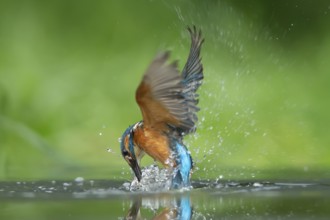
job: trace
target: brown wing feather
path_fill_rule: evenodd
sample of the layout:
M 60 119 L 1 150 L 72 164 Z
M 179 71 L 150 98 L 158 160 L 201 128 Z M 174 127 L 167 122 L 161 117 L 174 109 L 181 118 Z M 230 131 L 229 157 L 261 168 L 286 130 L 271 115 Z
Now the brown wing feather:
M 183 86 L 181 83 L 181 76 L 180 76 L 175 63 L 169 64 L 165 64 L 169 56 L 169 51 L 158 55 L 153 61 L 146 72 L 136 92 L 136 100 L 140 107 L 143 117 L 145 127 L 157 127 L 164 129 L 166 124 L 177 126 L 180 124 L 181 119 L 185 117 L 187 109 L 184 98 L 182 95 Z
M 186 134 L 195 130 L 195 124 L 197 121 L 197 116 L 196 114 L 199 109 L 197 106 L 198 100 L 198 96 L 196 92 L 198 88 L 201 84 L 203 79 L 203 67 L 201 61 L 200 54 L 201 46 L 204 40 L 203 39 L 200 31 L 198 32 L 194 26 L 193 29 L 188 29 L 191 35 L 191 47 L 187 62 L 181 75 L 178 72 L 176 62 L 169 64 L 166 63 L 169 56 L 169 52 L 162 53 L 157 56 L 150 65 L 143 78 L 136 92 L 136 100 L 141 110 L 143 117 L 145 127 L 149 127 L 158 128 L 166 132 L 170 128 L 175 130 L 180 134 Z

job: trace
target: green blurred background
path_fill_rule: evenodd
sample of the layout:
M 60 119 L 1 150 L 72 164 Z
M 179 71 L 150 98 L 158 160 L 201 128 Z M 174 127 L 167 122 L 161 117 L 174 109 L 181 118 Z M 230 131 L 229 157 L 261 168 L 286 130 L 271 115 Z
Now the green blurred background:
M 70 0 L 48 1 L 37 0 L 25 1 L 0 0 L 0 180 L 71 179 L 76 177 L 127 180 L 131 178 L 130 170 L 120 153 L 118 139 L 127 127 L 142 118 L 134 97 L 135 90 L 145 70 L 157 52 L 167 49 L 172 50 L 172 59 L 179 59 L 181 69 L 187 57 L 190 41 L 186 26 L 194 24 L 201 28 L 206 39 L 202 52 L 205 80 L 200 90 L 199 126 L 196 134 L 185 139 L 196 163 L 193 179 L 325 179 L 330 178 L 329 92 L 330 80 L 330 4 L 326 1 L 306 1 L 300 0 L 260 1 L 189 1 L 183 0 L 157 1 L 143 0 L 105 1 Z M 143 159 L 143 166 L 151 163 L 151 159 Z

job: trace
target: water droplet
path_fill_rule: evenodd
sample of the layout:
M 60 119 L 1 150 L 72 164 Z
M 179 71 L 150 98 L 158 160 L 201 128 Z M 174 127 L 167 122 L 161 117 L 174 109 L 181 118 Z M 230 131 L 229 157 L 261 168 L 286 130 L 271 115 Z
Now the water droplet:
M 71 186 L 73 184 L 71 183 L 64 182 L 63 185 L 64 187 Z
M 254 185 L 252 186 L 256 187 L 260 187 L 264 186 L 260 183 L 256 182 L 252 184 Z
M 84 178 L 82 177 L 76 177 L 75 180 L 75 182 L 80 183 L 84 181 Z

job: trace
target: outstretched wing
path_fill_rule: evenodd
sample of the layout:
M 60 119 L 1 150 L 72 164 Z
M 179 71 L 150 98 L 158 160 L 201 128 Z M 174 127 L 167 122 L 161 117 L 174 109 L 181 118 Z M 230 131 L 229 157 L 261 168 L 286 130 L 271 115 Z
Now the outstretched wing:
M 160 129 L 165 131 L 170 127 L 180 133 L 188 133 L 195 129 L 195 123 L 197 120 L 196 112 L 199 110 L 197 106 L 197 96 L 195 93 L 200 85 L 203 78 L 201 60 L 199 56 L 200 52 L 200 48 L 203 41 L 201 38 L 201 32 L 197 33 L 196 28 L 192 29 L 194 30 L 188 29 L 191 34 L 192 42 L 191 48 L 187 63 L 184 68 L 182 75 L 180 75 L 177 69 L 177 63 L 175 62 L 168 64 L 167 63 L 169 52 L 159 54 L 153 61 L 147 70 L 136 92 L 136 100 L 141 110 L 145 127 L 151 127 Z
M 202 83 L 203 75 L 203 66 L 201 62 L 200 51 L 201 53 L 201 47 L 204 41 L 204 39 L 202 36 L 201 30 L 197 31 L 195 26 L 194 25 L 192 30 L 190 27 L 187 28 L 191 36 L 191 46 L 189 55 L 186 63 L 182 72 L 183 84 L 185 84 L 185 86 L 194 89 L 191 91 L 195 92 L 201 84 Z
M 188 115 L 188 119 L 192 125 L 189 129 L 183 130 L 184 133 L 189 133 L 195 130 L 195 125 L 198 119 L 196 113 L 200 110 L 197 106 L 198 102 L 198 94 L 196 94 L 197 89 L 199 88 L 202 83 L 203 77 L 204 79 L 203 72 L 203 66 L 201 62 L 200 51 L 201 53 L 201 47 L 204 41 L 202 35 L 201 30 L 197 31 L 194 25 L 192 29 L 188 27 L 188 31 L 190 32 L 191 38 L 191 46 L 189 55 L 186 63 L 184 68 L 182 72 L 182 83 L 184 87 L 183 94 L 185 98 L 188 109 L 189 114 Z
M 167 124 L 180 127 L 182 119 L 186 118 L 186 116 L 188 109 L 186 105 L 184 97 L 182 96 L 183 86 L 181 82 L 181 77 L 178 71 L 176 62 L 169 64 L 165 64 L 169 56 L 169 51 L 158 55 L 153 61 L 146 72 L 136 92 L 136 100 L 140 107 L 143 116 L 144 126 L 149 127 L 157 127 L 161 129 L 165 129 L 165 125 Z

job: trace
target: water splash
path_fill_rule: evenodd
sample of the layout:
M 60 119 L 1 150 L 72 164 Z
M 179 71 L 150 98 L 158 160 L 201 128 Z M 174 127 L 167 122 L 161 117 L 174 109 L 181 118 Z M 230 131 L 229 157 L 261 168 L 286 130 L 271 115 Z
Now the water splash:
M 108 148 L 107 151 L 109 153 L 116 153 L 112 150 L 114 149 Z
M 138 181 L 136 177 L 135 176 L 132 182 L 125 182 L 123 185 L 124 189 L 130 191 L 134 191 L 139 192 L 143 191 L 150 192 L 164 192 L 168 191 L 172 188 L 173 172 L 176 172 L 172 169 L 163 168 L 159 168 L 157 165 L 153 164 L 142 169 L 142 178 L 140 182 Z M 184 187 L 180 188 L 180 191 L 185 191 L 194 188 L 191 186 L 187 187 Z
M 134 179 L 131 183 L 124 183 L 123 185 L 126 190 L 133 191 L 167 191 L 170 189 L 172 182 L 172 172 L 168 169 L 161 169 L 156 165 L 151 165 L 142 169 L 142 178 L 140 182 L 136 179 L 136 176 Z

